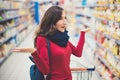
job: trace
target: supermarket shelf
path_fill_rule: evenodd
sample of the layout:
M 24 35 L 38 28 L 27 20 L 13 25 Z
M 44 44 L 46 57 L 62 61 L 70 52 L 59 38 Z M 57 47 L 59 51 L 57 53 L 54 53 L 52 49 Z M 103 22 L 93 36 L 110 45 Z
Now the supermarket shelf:
M 120 61 L 120 58 L 116 56 L 108 49 L 107 49 L 100 44 L 101 43 L 96 42 L 96 44 L 101 48 L 105 50 L 103 51 L 106 51 L 113 56 L 114 56 L 114 57 L 116 61 Z
M 120 44 L 120 40 L 117 39 L 116 42 L 119 46 Z
M 12 50 L 8 51 L 10 53 L 7 53 L 7 55 L 4 56 L 6 57 L 0 58 L 0 65 L 10 56 L 12 52 L 10 51 Z M 34 29 L 32 29 L 29 31 L 28 32 L 21 41 L 17 44 L 16 45 L 15 47 L 19 46 L 25 39 L 31 31 L 32 30 Z M 24 29 L 28 27 L 29 25 L 25 27 L 18 31 L 15 35 L 10 38 L 11 39 L 16 36 L 18 35 L 16 34 L 18 34 Z M 33 28 L 36 27 L 37 24 L 35 24 L 34 23 Z M 6 39 L 6 41 L 7 41 L 7 40 Z M 11 47 L 11 49 L 12 49 L 12 48 Z
M 114 39 L 117 44 L 120 45 L 120 40 L 114 38 L 108 34 L 105 33 L 98 30 L 97 31 L 102 33 L 107 39 Z
M 11 18 L 4 19 L 0 21 L 0 23 L 2 23 L 6 21 L 12 20 L 13 19 L 18 18 L 24 15 L 18 15 L 20 16 L 16 16 Z
M 8 30 L 18 26 L 19 25 L 25 23 L 23 22 L 19 22 L 21 23 L 17 23 L 13 26 L 4 30 L 0 32 L 0 34 L 3 33 Z
M 12 36 L 12 37 L 16 36 L 18 34 L 28 27 L 28 25 L 22 28 L 23 29 L 17 30 L 19 31 Z
M 99 5 L 97 4 L 93 6 L 96 7 L 108 7 L 112 5 L 112 6 L 117 7 L 115 6 L 120 6 L 120 4 L 103 4 Z
M 105 32 L 98 30 L 97 26 L 98 27 L 100 26 L 104 25 L 102 26 L 107 26 L 108 29 L 108 26 L 112 27 L 112 25 L 110 24 L 115 23 L 120 24 L 120 22 L 118 20 L 114 20 L 107 16 L 108 18 L 105 17 L 105 15 L 102 10 L 102 7 L 104 8 L 105 7 L 110 7 L 112 5 L 113 7 L 120 6 L 120 4 L 103 4 L 99 5 L 97 4 L 93 6 L 92 7 L 94 8 L 90 8 L 87 6 L 83 8 L 85 9 L 81 8 L 79 9 L 83 10 L 83 12 L 75 14 L 79 17 L 81 18 L 78 20 L 80 24 L 84 25 L 82 26 L 91 27 L 93 30 L 93 26 L 95 31 L 102 34 L 102 36 L 104 36 L 105 39 L 114 40 L 116 45 L 119 45 L 120 47 L 120 40 L 118 39 L 117 39 L 118 37 L 115 38 L 113 35 L 114 34 L 108 34 Z M 101 62 L 104 63 L 105 67 L 110 69 L 110 71 L 112 71 L 112 75 L 115 76 L 116 79 L 114 80 L 120 80 L 120 76 L 115 74 L 117 73 L 115 72 L 114 72 L 111 70 L 116 70 L 118 71 L 119 69 L 117 64 L 115 68 L 115 66 L 116 65 L 112 64 L 112 60 L 111 62 L 110 59 L 107 59 L 107 60 L 103 57 L 101 56 L 105 56 L 103 54 L 99 54 L 95 53 L 97 54 L 93 53 L 96 55 L 96 54 L 98 55 L 94 57 L 98 57 Z M 99 47 L 95 49 L 98 50 L 100 47 L 101 49 L 102 51 L 103 49 L 103 53 L 106 52 L 105 54 L 107 54 L 113 58 L 113 61 L 114 61 L 119 64 L 120 58 L 118 54 L 119 54 L 118 52 L 116 56 L 112 51 L 112 50 L 109 49 L 104 47 L 101 43 L 99 43 L 94 40 L 95 41 L 97 46 L 99 46 Z M 98 8 L 96 7 L 101 8 L 101 10 L 100 11 L 98 10 L 96 10 L 96 14 L 97 16 L 94 15 L 95 8 Z M 102 75 L 104 80 L 109 80 L 103 76 L 105 76 L 105 75 L 101 73 L 100 72 L 101 77 Z M 101 36 L 100 34 L 97 36 L 97 39 L 101 39 L 102 37 L 98 37 Z M 90 34 L 93 36 L 94 36 L 95 39 L 96 37 L 96 35 L 95 34 Z M 90 23 L 92 22 L 91 20 L 95 21 L 97 23 Z M 93 11 L 93 14 L 92 12 L 88 13 L 90 12 L 88 11 Z M 111 64 L 112 68 L 111 68 L 109 64 Z M 99 12 L 99 14 L 97 14 L 97 11 Z M 116 17 L 115 15 L 114 13 L 114 17 Z M 118 26 L 117 29 L 119 29 Z M 88 45 L 90 45 L 89 42 Z M 118 72 L 117 72 L 118 74 L 120 73 Z M 116 7 L 115 9 L 117 10 Z M 101 1 L 103 0 L 99 0 Z M 120 35 L 116 35 L 118 36 Z M 101 14 L 100 12 L 101 11 Z M 81 19 L 82 18 L 84 19 Z M 105 24 L 102 24 L 103 23 Z M 98 72 L 99 74 L 99 71 Z
M 11 39 L 13 37 L 20 33 L 21 31 L 28 27 L 28 25 L 24 27 L 18 31 L 16 31 L 18 32 L 13 34 L 15 35 L 12 35 L 4 40 L 0 42 L 0 46 Z
M 18 9 L 14 9 L 8 8 L 10 9 L 0 8 L 0 11 L 11 11 L 20 10 Z
M 97 55 L 99 62 L 100 60 L 102 64 L 103 63 L 107 69 L 109 69 L 113 76 L 116 76 L 118 80 L 119 80 L 119 76 L 116 75 L 112 67 L 114 67 L 112 65 L 108 64 L 108 63 L 102 56 L 101 57 L 99 53 L 96 53 L 96 57 Z M 102 75 L 99 71 L 98 72 Z
M 96 55 L 101 62 L 105 65 L 106 65 L 106 67 L 110 69 L 111 70 L 112 70 L 110 66 L 109 68 L 109 65 L 107 61 L 101 56 L 100 55 L 99 53 L 96 53 Z
M 107 23 L 111 22 L 120 23 L 120 22 L 118 22 L 111 20 L 107 20 L 103 18 L 97 17 L 93 17 L 95 18 L 102 21 L 107 21 Z M 108 23 L 108 25 L 109 25 L 109 24 Z
M 83 7 L 86 8 L 90 8 L 103 7 L 107 7 L 111 6 L 111 5 L 115 7 L 120 5 L 120 4 L 93 4 L 95 5 L 90 5 L 82 6 L 76 7 L 79 8 Z
M 12 52 L 10 50 L 9 54 L 8 52 L 6 56 L 5 54 L 5 57 L 0 58 L 0 64 L 1 66 L 3 62 L 10 56 Z
M 120 40 L 114 38 L 107 34 L 96 29 L 97 31 L 102 33 L 102 35 L 103 33 L 105 37 L 109 39 L 114 39 L 116 43 L 120 45 Z M 86 26 L 87 27 L 91 27 L 91 25 L 88 25 L 90 24 L 86 21 L 79 20 L 79 24 L 80 23 Z M 81 15 L 79 16 L 83 16 L 85 15 Z
M 111 20 L 107 20 L 103 18 L 98 17 L 85 13 L 81 13 L 77 14 L 78 16 L 85 17 L 89 19 L 89 18 L 93 18 L 97 20 L 104 21 L 108 22 L 107 23 L 106 25 L 110 25 L 108 24 L 111 23 L 111 22 L 120 24 L 120 22 L 118 22 Z M 88 22 L 87 24 L 89 24 Z M 81 20 L 81 22 L 82 22 L 82 21 Z
M 7 30 L 2 30 L 1 32 L 0 30 L 0 34 L 6 31 Z
M 3 3 L 1 6 L 0 11 L 2 12 L 1 14 L 1 18 L 2 18 L 4 19 L 0 20 L 0 22 L 2 26 L 0 33 L 0 37 L 2 37 L 0 43 L 0 48 L 3 50 L 1 54 L 0 52 L 0 64 L 1 64 L 8 58 L 11 53 L 11 49 L 20 44 L 28 34 L 26 34 L 30 32 L 27 30 L 29 30 L 33 27 L 35 26 L 31 26 L 34 22 L 35 24 L 34 20 L 34 16 L 31 15 L 35 15 L 33 14 L 35 13 L 31 14 L 31 9 L 33 9 L 34 3 L 30 4 L 32 3 L 23 2 L 9 1 L 3 1 L 0 3 L 4 2 Z M 4 6 L 7 2 L 8 6 Z M 8 18 L 4 18 L 4 16 L 6 17 Z M 27 10 L 27 14 L 26 12 Z M 13 34 L 12 32 L 13 30 Z M 25 33 L 25 37 L 24 35 Z M 6 47 L 7 45 L 7 49 Z
M 0 46 L 11 39 L 13 36 L 11 34 L 11 36 L 7 38 L 0 42 Z

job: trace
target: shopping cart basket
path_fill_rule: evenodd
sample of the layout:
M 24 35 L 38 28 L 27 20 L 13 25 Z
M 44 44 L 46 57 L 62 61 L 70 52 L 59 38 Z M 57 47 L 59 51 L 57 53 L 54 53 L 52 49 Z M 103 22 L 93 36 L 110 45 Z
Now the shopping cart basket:
M 91 80 L 93 72 L 94 70 L 95 72 L 95 67 L 88 68 L 81 64 L 81 63 L 74 60 L 73 61 L 72 59 L 71 64 L 73 64 L 75 65 L 71 67 L 71 69 L 73 80 Z

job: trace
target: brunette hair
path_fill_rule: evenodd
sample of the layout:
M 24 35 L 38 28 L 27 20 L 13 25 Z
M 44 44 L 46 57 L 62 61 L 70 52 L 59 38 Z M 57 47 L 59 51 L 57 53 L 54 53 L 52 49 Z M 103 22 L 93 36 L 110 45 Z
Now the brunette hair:
M 43 36 L 48 37 L 46 36 L 53 35 L 56 31 L 56 29 L 54 25 L 58 22 L 57 21 L 61 19 L 61 15 L 62 15 L 63 8 L 62 8 L 58 6 L 50 6 L 52 7 L 48 8 L 43 17 L 40 24 L 38 29 L 35 34 L 34 46 L 36 41 L 36 40 L 38 36 Z

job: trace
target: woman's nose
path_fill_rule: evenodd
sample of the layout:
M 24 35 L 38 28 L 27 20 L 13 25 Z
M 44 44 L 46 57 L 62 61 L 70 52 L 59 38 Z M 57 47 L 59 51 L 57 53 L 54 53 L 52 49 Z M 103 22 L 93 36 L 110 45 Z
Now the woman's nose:
M 63 21 L 64 25 L 67 25 L 67 20 L 66 19 Z

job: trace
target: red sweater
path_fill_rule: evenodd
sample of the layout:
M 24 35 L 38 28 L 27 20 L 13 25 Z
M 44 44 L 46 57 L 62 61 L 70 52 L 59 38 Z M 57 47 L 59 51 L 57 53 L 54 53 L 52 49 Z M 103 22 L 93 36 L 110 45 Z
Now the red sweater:
M 38 36 L 40 37 L 37 38 L 36 45 L 37 51 L 35 51 L 32 55 L 34 59 L 37 66 L 42 73 L 46 74 L 50 74 L 49 79 L 48 78 L 47 76 L 47 80 L 73 80 L 72 79 L 70 68 L 70 58 L 71 54 L 75 55 L 76 56 L 81 57 L 84 44 L 85 38 L 85 32 L 81 32 L 81 35 L 77 46 L 76 47 L 74 46 L 73 45 L 71 42 L 68 42 L 67 47 L 61 47 L 53 42 L 51 40 L 50 43 L 50 52 L 51 50 L 50 57 L 50 63 L 49 61 L 48 54 L 47 45 L 45 37 Z

